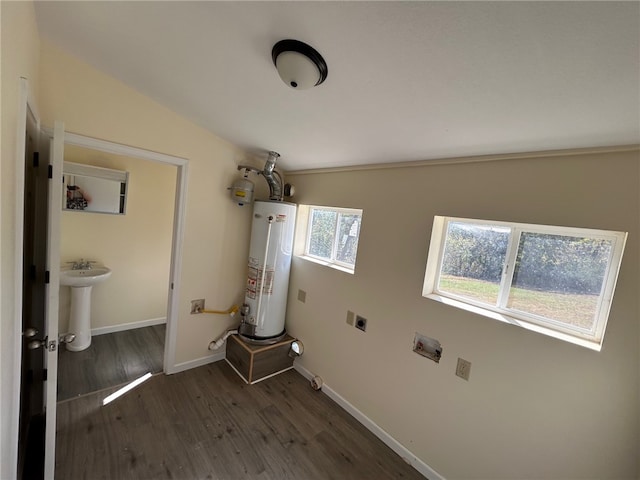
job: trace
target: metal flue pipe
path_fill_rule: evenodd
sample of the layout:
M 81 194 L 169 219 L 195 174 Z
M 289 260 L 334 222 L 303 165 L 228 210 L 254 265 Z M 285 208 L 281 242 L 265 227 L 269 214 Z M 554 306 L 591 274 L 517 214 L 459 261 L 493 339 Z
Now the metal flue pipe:
M 273 173 L 278 174 L 274 171 L 276 162 L 280 155 L 276 152 L 270 151 L 262 173 L 268 184 L 270 189 L 270 200 L 274 200 L 281 201 L 283 197 L 282 192 L 282 184 L 281 180 L 275 178 Z

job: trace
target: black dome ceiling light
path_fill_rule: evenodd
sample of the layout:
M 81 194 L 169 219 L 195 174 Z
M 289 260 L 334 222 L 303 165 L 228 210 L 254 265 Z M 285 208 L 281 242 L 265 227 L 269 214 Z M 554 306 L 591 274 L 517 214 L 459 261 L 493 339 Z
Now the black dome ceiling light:
M 321 55 L 312 47 L 300 41 L 289 39 L 279 41 L 275 44 L 272 50 L 272 59 L 281 78 L 289 87 L 298 90 L 308 89 L 321 84 L 327 78 L 328 70 L 327 64 Z

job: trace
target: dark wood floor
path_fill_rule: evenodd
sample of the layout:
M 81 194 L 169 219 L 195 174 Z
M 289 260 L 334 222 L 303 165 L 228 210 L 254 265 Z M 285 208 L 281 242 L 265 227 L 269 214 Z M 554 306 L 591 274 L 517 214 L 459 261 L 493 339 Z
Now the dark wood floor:
M 58 402 L 78 396 L 127 383 L 149 372 L 154 373 L 162 372 L 165 334 L 165 324 L 94 336 L 88 349 L 78 352 L 71 352 L 62 347 L 59 352 L 58 379 Z
M 56 479 L 258 479 L 262 480 L 365 479 L 424 479 L 421 475 L 324 394 L 311 389 L 307 380 L 295 371 L 291 370 L 253 385 L 246 385 L 224 361 L 168 376 L 159 373 L 134 390 L 104 407 L 100 403 L 111 390 L 86 396 L 58 404 Z

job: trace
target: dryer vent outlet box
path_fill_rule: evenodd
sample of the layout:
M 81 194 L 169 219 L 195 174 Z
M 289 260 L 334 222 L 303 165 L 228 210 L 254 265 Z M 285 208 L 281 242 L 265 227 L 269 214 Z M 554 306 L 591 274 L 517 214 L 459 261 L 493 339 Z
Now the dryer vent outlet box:
M 416 333 L 414 338 L 413 351 L 418 354 L 439 363 L 442 353 L 442 347 L 439 341 L 421 334 Z

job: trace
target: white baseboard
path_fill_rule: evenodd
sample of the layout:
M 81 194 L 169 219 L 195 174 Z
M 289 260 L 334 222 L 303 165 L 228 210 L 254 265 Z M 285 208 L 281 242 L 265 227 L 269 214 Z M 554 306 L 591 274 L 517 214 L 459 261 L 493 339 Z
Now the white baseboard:
M 325 383 L 322 383 L 322 392 L 325 394 L 350 414 L 384 443 L 420 473 L 430 480 L 445 480 L 445 478 L 417 457 L 369 418 L 360 411 Z M 309 380 L 316 376 L 296 362 L 294 362 L 294 369 Z
M 166 322 L 166 316 L 161 318 L 157 318 L 122 324 L 110 326 L 95 328 L 91 330 L 92 337 L 93 336 L 129 330 L 167 323 Z
M 204 357 L 189 361 L 180 363 L 170 367 L 165 365 L 165 374 L 173 374 L 212 363 L 226 359 L 225 358 L 225 351 L 224 350 L 210 356 Z

